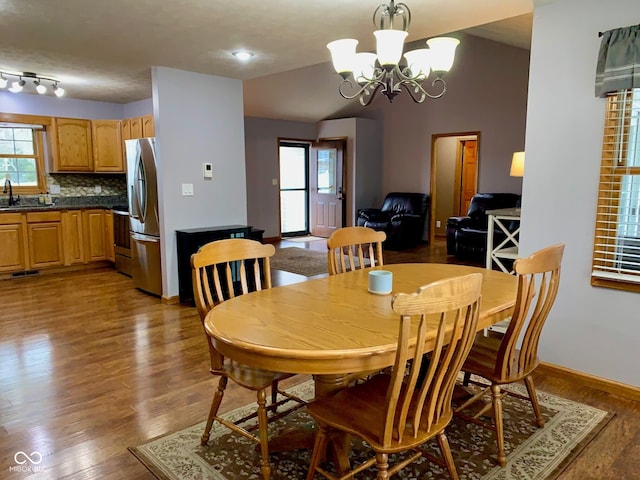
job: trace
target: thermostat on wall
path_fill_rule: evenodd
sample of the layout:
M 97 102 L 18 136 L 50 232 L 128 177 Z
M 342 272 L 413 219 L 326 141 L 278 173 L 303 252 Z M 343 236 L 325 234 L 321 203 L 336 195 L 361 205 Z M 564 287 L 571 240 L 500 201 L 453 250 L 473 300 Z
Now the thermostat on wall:
M 203 165 L 203 176 L 205 179 L 208 178 L 212 178 L 213 176 L 213 172 L 212 163 L 204 162 Z

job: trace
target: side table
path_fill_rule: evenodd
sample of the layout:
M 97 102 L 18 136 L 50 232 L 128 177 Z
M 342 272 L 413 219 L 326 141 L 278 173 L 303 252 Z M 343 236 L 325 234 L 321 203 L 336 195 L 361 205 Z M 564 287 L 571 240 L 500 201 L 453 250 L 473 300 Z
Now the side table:
M 506 209 L 487 210 L 488 220 L 486 266 L 487 269 L 493 269 L 493 261 L 504 273 L 514 273 L 505 266 L 501 260 L 507 259 L 515 260 L 518 256 L 519 244 L 517 236 L 520 230 L 520 208 L 506 208 Z M 494 232 L 497 226 L 507 237 L 494 247 Z M 518 227 L 512 231 L 508 229 L 506 223 L 508 221 L 518 221 Z

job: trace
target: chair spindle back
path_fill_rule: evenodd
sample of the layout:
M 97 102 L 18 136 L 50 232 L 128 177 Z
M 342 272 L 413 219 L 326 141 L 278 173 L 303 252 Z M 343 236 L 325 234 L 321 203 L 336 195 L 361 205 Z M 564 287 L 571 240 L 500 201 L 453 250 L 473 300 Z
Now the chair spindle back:
M 397 352 L 391 380 L 386 396 L 387 408 L 381 443 L 387 447 L 393 440 L 401 441 L 404 434 L 416 437 L 419 429 L 428 430 L 441 422 L 446 426 L 452 415 L 451 400 L 456 379 L 473 343 L 477 328 L 482 280 L 482 273 L 474 274 L 443 280 L 422 287 L 414 294 L 397 294 L 392 301 L 392 309 L 400 315 L 400 329 Z M 427 332 L 436 330 L 435 343 L 428 360 L 424 357 Z M 426 376 L 418 382 L 423 362 L 429 362 L 426 368 Z M 412 331 L 413 319 L 418 321 L 417 336 Z
M 328 269 L 330 275 L 341 273 L 363 268 L 383 265 L 382 248 L 382 243 L 386 238 L 386 233 L 374 230 L 367 227 L 358 226 L 356 227 L 345 227 L 334 231 L 327 241 L 328 255 Z M 369 262 L 368 266 L 366 263 L 367 259 Z

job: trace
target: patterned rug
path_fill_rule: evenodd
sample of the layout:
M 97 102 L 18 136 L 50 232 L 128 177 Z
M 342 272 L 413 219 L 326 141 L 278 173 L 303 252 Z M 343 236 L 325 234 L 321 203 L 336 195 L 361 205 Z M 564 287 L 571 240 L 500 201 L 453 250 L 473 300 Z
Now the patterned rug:
M 540 429 L 534 425 L 530 402 L 509 395 L 503 402 L 504 408 L 505 438 L 508 463 L 504 469 L 495 465 L 495 442 L 492 430 L 455 418 L 446 430 L 460 479 L 477 480 L 554 480 L 608 422 L 613 416 L 604 411 L 542 392 L 537 392 L 546 422 L 545 427 Z M 172 433 L 129 449 L 159 480 L 213 480 L 261 479 L 259 466 L 260 458 L 254 443 L 215 423 L 208 446 L 201 447 L 199 441 L 204 427 L 203 423 Z M 285 452 L 270 453 L 273 480 L 305 479 L 311 451 L 299 449 Z M 436 479 L 449 478 L 447 472 L 429 460 L 422 458 L 398 472 L 394 479 Z M 302 409 L 270 425 L 270 437 L 293 427 L 310 429 L 314 422 Z M 351 465 L 365 458 L 368 453 L 365 444 L 354 439 Z M 313 383 L 309 381 L 290 389 L 307 400 L 313 396 Z M 247 405 L 227 414 L 228 419 L 239 419 L 254 409 L 254 405 Z M 434 439 L 424 447 L 432 455 L 440 457 L 437 444 Z M 376 477 L 374 468 L 359 474 L 357 480 L 372 480 Z M 525 387 L 516 384 L 508 386 L 510 391 L 526 395 Z M 390 462 L 396 461 L 401 457 L 391 455 Z
M 281 270 L 307 276 L 311 276 L 328 273 L 327 256 L 327 252 L 294 247 L 277 249 L 273 257 L 271 257 L 271 269 Z

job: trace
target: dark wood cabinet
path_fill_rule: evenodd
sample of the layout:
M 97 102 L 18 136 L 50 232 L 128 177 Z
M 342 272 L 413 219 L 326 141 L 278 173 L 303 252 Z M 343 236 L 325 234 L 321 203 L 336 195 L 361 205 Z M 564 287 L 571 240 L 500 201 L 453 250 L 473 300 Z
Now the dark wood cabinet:
M 262 242 L 264 230 L 255 229 L 250 226 L 240 225 L 229 225 L 225 226 L 209 227 L 177 230 L 177 245 L 179 288 L 179 294 L 180 302 L 189 303 L 193 304 L 194 298 L 193 298 L 192 275 L 190 261 L 191 255 L 196 252 L 202 246 L 213 241 L 229 238 L 248 238 Z

